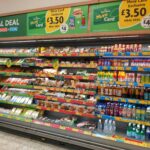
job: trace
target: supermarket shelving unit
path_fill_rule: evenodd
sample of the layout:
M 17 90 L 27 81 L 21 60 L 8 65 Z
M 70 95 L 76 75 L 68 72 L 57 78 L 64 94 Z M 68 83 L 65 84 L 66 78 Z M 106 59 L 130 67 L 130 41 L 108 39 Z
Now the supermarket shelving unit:
M 102 149 L 110 149 L 119 150 L 128 149 L 145 150 L 150 148 L 150 143 L 148 142 L 134 140 L 127 138 L 123 135 L 108 136 L 100 135 L 99 136 L 93 132 L 74 127 L 70 127 L 54 123 L 42 122 L 36 119 L 31 119 L 23 118 L 19 116 L 15 116 L 10 114 L 4 114 L 0 113 L 0 126 L 3 127 L 43 137 L 53 139 L 67 143 L 78 145 L 96 150 Z M 70 46 L 77 47 L 85 47 L 107 45 L 119 43 L 138 43 L 149 44 L 150 36 L 120 36 L 116 37 L 100 37 L 86 38 L 64 39 L 51 40 L 47 39 L 45 40 L 17 41 L 0 41 L 0 48 L 9 48 L 16 47 L 14 48 L 31 47 L 53 46 L 62 47 Z M 95 122 L 99 118 L 116 120 L 118 125 L 116 126 L 121 126 L 126 129 L 126 123 L 130 122 L 143 124 L 150 127 L 150 121 L 139 121 L 132 119 L 128 119 L 121 117 L 114 117 L 106 115 L 99 115 L 91 114 L 79 113 L 72 111 L 58 109 L 50 109 L 42 106 L 38 106 L 35 104 L 29 105 L 25 104 L 21 104 L 13 102 L 8 102 L 1 100 L 0 103 L 1 106 L 8 107 L 30 108 L 38 110 L 46 111 L 51 114 L 55 116 L 64 114 L 71 115 L 75 115 L 80 117 L 93 119 Z M 139 104 L 146 105 L 150 105 L 150 101 L 140 100 L 137 99 L 136 101 L 130 98 L 127 99 L 109 96 L 102 96 L 97 94 L 97 91 L 88 91 L 81 93 L 77 91 L 71 91 L 73 90 L 68 88 L 66 92 L 63 88 L 58 88 L 58 89 L 49 86 L 49 90 L 54 91 L 58 91 L 81 94 L 94 95 L 98 100 L 107 101 L 115 101 L 127 103 Z M 66 56 L 58 55 L 57 58 L 64 58 L 66 57 L 72 59 L 72 57 L 81 60 L 81 58 L 88 58 L 88 60 L 93 60 L 97 61 L 99 58 L 118 57 L 120 58 L 125 57 L 129 57 L 150 58 L 150 51 L 146 52 L 147 53 L 128 54 L 128 56 L 122 55 L 118 53 L 108 53 L 102 54 L 98 53 L 82 55 L 79 56 L 73 55 Z M 90 106 L 95 106 L 95 102 L 84 102 L 80 100 L 76 101 L 71 99 L 65 99 L 47 96 L 47 95 L 34 94 L 32 98 L 38 99 L 51 100 L 63 103 L 67 103 Z M 1 71 L 0 75 L 4 77 L 30 77 L 34 78 L 39 77 L 48 77 L 41 75 L 28 71 L 29 72 L 9 72 Z M 44 90 L 48 88 L 43 86 L 37 85 L 27 85 L 9 84 L 4 82 L 0 82 L 1 87 L 12 87 L 29 89 L 33 89 Z M 12 58 L 36 57 L 41 58 L 55 58 L 55 55 L 50 54 L 48 55 L 33 55 L 16 55 L 18 54 L 10 55 L 1 55 L 0 53 L 0 57 L 7 58 L 7 57 Z M 107 81 L 96 81 L 97 78 L 91 78 L 80 76 L 76 77 L 71 75 L 70 79 L 84 80 L 85 82 L 89 80 L 94 83 L 98 82 L 98 84 Z M 116 70 L 148 72 L 149 74 L 149 70 L 145 70 L 142 68 L 123 67 Z M 115 70 L 116 68 L 111 67 L 103 67 L 99 66 L 95 68 L 95 73 L 99 70 Z M 116 82 L 115 84 L 124 85 L 130 85 L 139 86 L 139 83 Z M 27 69 L 31 66 L 32 68 L 37 67 L 41 67 L 40 64 L 28 64 L 28 66 L 19 66 Z M 150 82 L 145 84 L 140 84 L 140 86 L 150 87 Z M 49 75 L 50 78 L 55 78 L 55 75 Z M 62 74 L 63 78 L 69 78 Z M 109 84 L 114 84 L 114 82 L 109 82 Z M 66 68 L 74 68 L 70 66 Z M 14 63 L 12 66 L 16 66 Z

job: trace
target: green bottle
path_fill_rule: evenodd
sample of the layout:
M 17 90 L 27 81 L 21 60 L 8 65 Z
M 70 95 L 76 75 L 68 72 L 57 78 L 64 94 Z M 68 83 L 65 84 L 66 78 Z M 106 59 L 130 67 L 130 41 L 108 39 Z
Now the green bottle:
M 139 124 L 138 123 L 136 130 L 135 138 L 138 140 L 142 139 L 141 138 L 140 129 L 141 128 Z
M 132 123 L 129 123 L 128 126 L 127 131 L 126 135 L 127 133 L 127 137 L 132 137 Z
M 132 138 L 135 138 L 136 132 L 136 125 L 137 124 L 133 123 L 132 130 Z

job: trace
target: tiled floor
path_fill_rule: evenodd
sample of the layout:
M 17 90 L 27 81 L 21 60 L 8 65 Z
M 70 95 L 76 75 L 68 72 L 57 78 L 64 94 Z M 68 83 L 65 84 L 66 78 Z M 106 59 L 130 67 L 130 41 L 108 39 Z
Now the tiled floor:
M 57 142 L 53 141 L 47 142 L 43 142 L 39 140 L 36 140 L 36 139 L 29 136 L 30 137 L 26 136 L 21 136 L 20 134 L 18 135 L 19 134 L 14 134 L 11 132 L 0 131 L 0 150 L 86 150 L 82 148 L 80 148 L 76 146 L 65 144 L 66 145 L 61 145 Z

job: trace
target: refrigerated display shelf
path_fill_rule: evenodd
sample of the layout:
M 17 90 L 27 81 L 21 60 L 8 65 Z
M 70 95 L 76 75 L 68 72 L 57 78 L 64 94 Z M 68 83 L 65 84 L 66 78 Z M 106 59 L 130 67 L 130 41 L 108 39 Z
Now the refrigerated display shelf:
M 25 62 L 21 63 L 13 63 L 12 61 L 12 66 L 16 66 L 25 67 L 35 67 L 36 66 L 35 63 L 23 63 Z
M 96 97 L 98 98 L 96 99 L 103 101 L 112 101 L 119 102 L 128 103 L 139 104 L 146 105 L 150 105 L 150 101 L 148 100 L 135 99 L 129 98 L 116 97 L 112 96 L 104 96 L 100 95 Z
M 41 57 L 39 56 L 45 57 L 43 56 L 48 57 L 89 57 L 104 56 L 150 56 L 150 51 L 148 50 L 140 52 L 103 52 L 87 53 L 76 53 L 78 52 L 70 53 L 59 54 L 45 53 L 37 53 L 23 54 L 25 53 L 21 54 L 22 53 L 16 54 L 18 53 L 12 54 L 0 54 L 1 57 L 4 57 L 2 56 L 7 57 Z
M 62 54 L 58 53 L 59 54 L 45 53 L 39 53 L 38 56 L 52 57 L 96 57 L 96 53 L 79 53 L 76 52 L 72 53 L 66 53 Z
M 150 70 L 150 68 L 146 67 L 141 67 L 135 66 L 129 67 L 123 66 L 125 67 L 121 67 L 115 66 L 117 67 L 109 66 L 98 66 L 98 70 L 103 71 L 103 70 L 110 71 L 117 71 L 115 70 L 124 71 L 136 71 L 145 72 L 149 72 Z
M 68 131 L 72 132 L 76 132 L 82 134 L 88 135 L 92 135 L 92 131 L 84 130 L 74 127 L 70 127 L 59 124 L 44 122 L 42 122 L 38 120 L 33 120 L 33 123 L 41 125 L 50 127 L 59 129 Z
M 33 89 L 33 85 L 28 85 L 14 84 L 1 82 L 0 85 L 1 86 L 11 87 L 16 88 L 20 88 L 29 89 Z
M 75 115 L 91 118 L 96 118 L 109 119 L 118 121 L 123 122 L 128 122 L 126 123 L 130 122 L 138 124 L 142 124 L 148 126 L 150 126 L 150 122 L 146 121 L 134 120 L 134 119 L 119 117 L 112 116 L 106 115 L 97 115 L 97 116 L 90 114 L 81 113 L 73 111 L 66 110 L 60 109 L 53 109 L 42 106 L 37 106 L 32 104 L 32 105 L 21 104 L 17 103 L 8 102 L 4 101 L 0 101 L 0 103 L 15 105 L 26 107 L 38 109 L 42 110 L 46 110 L 54 112 L 58 112 L 71 115 Z M 42 99 L 45 97 L 41 97 Z M 65 102 L 64 100 L 63 102 Z
M 59 64 L 59 68 L 84 68 L 82 69 L 86 68 L 93 69 L 97 69 L 97 66 L 86 65 L 74 64 L 75 65 L 71 64 L 67 63 L 69 64 Z M 35 63 L 35 66 L 40 67 L 53 67 L 53 64 L 47 63 Z
M 73 111 L 61 109 L 55 109 L 49 108 L 42 106 L 37 106 L 36 108 L 40 110 L 45 110 L 53 112 L 57 112 L 70 115 L 75 115 L 89 118 L 97 118 L 95 115 L 91 114 L 81 113 Z
M 84 90 L 84 91 L 68 88 L 64 88 L 50 87 L 42 86 L 28 85 L 15 84 L 5 83 L 1 82 L 0 85 L 3 86 L 10 87 L 19 88 L 30 89 L 43 90 L 47 90 L 59 92 L 65 92 L 70 93 L 81 94 L 90 95 L 92 96 L 96 94 L 96 91 Z
M 16 54 L 18 53 L 10 54 L 2 54 L 1 52 L 0 57 L 34 57 L 35 55 L 34 53 L 26 54 L 22 53 Z
M 135 86 L 148 87 L 149 88 L 150 87 L 150 83 L 141 83 L 135 82 L 121 81 L 117 81 L 103 80 L 98 80 L 98 83 L 101 83 L 98 85 L 103 84 L 116 85 L 130 86 L 134 86 L 135 88 Z
M 18 120 L 19 121 L 31 123 L 32 121 L 32 119 L 21 117 L 23 116 L 14 116 L 16 115 L 6 114 L 0 113 L 0 117 L 4 117 L 10 119 Z
M 53 64 L 49 63 L 35 63 L 37 62 L 33 63 L 14 63 L 12 62 L 11 66 L 15 66 L 26 67 L 48 67 L 53 68 Z M 69 64 L 61 64 L 60 63 L 59 68 L 79 68 L 83 69 L 81 68 L 86 69 L 97 69 L 97 66 L 85 65 L 81 65 L 73 64 L 75 65 Z M 0 65 L 8 65 L 5 63 L 0 63 Z
M 40 73 L 35 73 L 35 76 L 38 77 L 43 77 L 48 78 L 46 77 L 55 78 L 67 79 L 80 80 L 87 80 L 92 81 L 96 80 L 96 76 L 91 75 L 87 76 L 77 75 L 61 75 L 57 74 L 59 75 L 50 74 L 46 74 L 42 73 L 44 74 Z
M 17 72 L 8 72 L 0 71 L 0 75 L 5 76 L 20 76 L 25 77 L 23 76 L 28 77 L 34 77 L 34 75 L 35 74 L 31 73 Z
M 36 109 L 36 105 L 32 104 L 21 104 L 23 103 L 12 102 L 4 100 L 0 100 L 0 104 L 7 104 L 15 106 L 19 106 L 23 107 L 32 108 Z
M 83 100 L 72 99 L 68 98 L 64 98 L 52 96 L 39 95 L 35 95 L 34 98 L 37 99 L 47 100 L 56 101 L 63 103 L 67 103 L 76 104 L 90 106 L 95 106 L 96 102 L 90 102 Z
M 64 130 L 71 132 L 76 132 L 80 134 L 83 134 L 92 136 L 98 138 L 102 138 L 108 140 L 110 140 L 118 142 L 131 144 L 136 145 L 143 147 L 150 147 L 150 144 L 147 142 L 137 140 L 128 138 L 126 137 L 115 135 L 110 136 L 102 134 L 96 134 L 91 131 L 87 131 L 73 127 L 67 127 L 62 125 L 51 123 L 41 122 L 37 120 L 33 120 L 33 123 L 41 125 L 50 127 Z
M 71 65 L 73 64 L 63 65 L 61 63 L 59 67 L 68 68 L 82 68 L 93 69 L 97 69 L 97 66 L 93 66 L 87 65 L 83 66 L 85 65 Z
M 150 121 L 146 121 L 136 120 L 128 118 L 114 116 L 104 115 L 98 114 L 97 116 L 98 118 L 107 119 L 115 120 L 116 121 L 129 123 L 129 122 L 137 124 L 142 124 L 146 126 L 150 126 Z
M 49 74 L 45 74 L 39 73 L 41 74 L 37 73 L 32 73 L 18 72 L 10 72 L 0 71 L 0 75 L 5 76 L 16 76 L 25 77 L 23 76 L 28 77 L 39 77 L 48 78 L 46 77 L 53 78 L 69 79 L 80 80 L 85 80 L 94 81 L 96 78 L 96 76 L 91 75 L 87 76 L 75 75 L 57 75 Z
M 132 139 L 125 137 L 116 135 L 112 136 L 103 135 L 99 134 L 92 134 L 93 137 L 106 139 L 107 140 L 111 140 L 117 142 L 129 144 L 133 144 L 134 145 L 143 147 L 150 148 L 150 143 L 146 142 L 133 139 Z
M 59 124 L 52 123 L 39 121 L 40 120 L 35 120 L 24 118 L 20 116 L 15 116 L 8 114 L 4 114 L 0 113 L 0 117 L 2 117 L 10 119 L 17 120 L 23 122 L 31 123 L 43 126 L 49 127 L 55 129 L 65 130 L 65 131 L 78 133 L 82 135 L 86 135 L 90 136 L 94 138 L 101 138 L 107 140 L 118 142 L 125 143 L 137 146 L 148 148 L 150 148 L 150 144 L 149 142 L 141 141 L 133 139 L 132 139 L 118 135 L 108 136 L 109 135 L 99 134 L 93 133 L 92 131 L 88 130 L 83 130 L 79 128 L 74 127 L 70 127 Z
M 33 98 L 34 94 L 29 93 L 31 92 L 27 93 L 22 93 L 10 91 L 2 90 L 1 89 L 0 94 L 7 94 L 13 96 L 18 96 L 29 97 Z
M 96 80 L 96 76 L 92 75 L 87 76 L 75 75 L 64 75 L 63 74 L 64 78 L 69 79 L 82 80 L 90 80 L 92 81 Z
M 64 87 L 60 88 L 54 87 L 38 86 L 33 86 L 33 89 L 43 90 L 47 90 L 59 92 L 63 92 L 67 93 L 65 92 L 70 93 L 80 94 L 91 95 L 92 96 L 96 94 L 96 89 L 95 91 L 85 90 L 81 91 L 83 90 L 77 90 L 74 88 L 75 89 L 69 88 L 62 88 Z
M 150 56 L 150 51 L 148 50 L 140 52 L 96 52 L 96 55 L 99 56 L 109 56 L 107 57 L 116 56 L 133 56 L 131 57 L 136 56 Z

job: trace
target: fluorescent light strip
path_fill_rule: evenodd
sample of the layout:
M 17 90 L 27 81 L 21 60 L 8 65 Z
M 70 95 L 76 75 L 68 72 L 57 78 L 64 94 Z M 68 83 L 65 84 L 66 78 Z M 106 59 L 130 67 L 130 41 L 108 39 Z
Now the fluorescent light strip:
M 26 41 L 4 41 L 0 42 L 0 44 L 11 43 L 23 43 L 36 42 L 36 40 L 30 40 Z
M 62 39 L 49 39 L 39 40 L 41 39 L 37 40 L 32 40 L 18 41 L 0 41 L 1 44 L 10 43 L 10 44 L 13 43 L 22 43 L 37 42 L 47 42 L 62 41 L 70 41 L 77 40 L 75 41 L 84 40 L 88 40 L 103 39 L 113 39 L 126 38 L 130 38 L 141 37 L 139 35 L 135 35 L 133 36 L 115 36 L 109 37 L 111 36 L 107 37 L 109 36 L 105 37 L 93 37 L 87 38 L 89 37 L 85 38 L 74 38 L 70 39 L 72 38 L 68 39 L 70 38 Z

